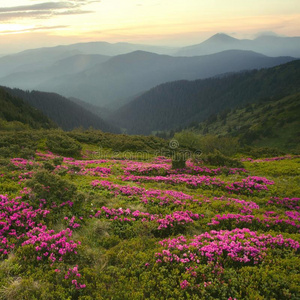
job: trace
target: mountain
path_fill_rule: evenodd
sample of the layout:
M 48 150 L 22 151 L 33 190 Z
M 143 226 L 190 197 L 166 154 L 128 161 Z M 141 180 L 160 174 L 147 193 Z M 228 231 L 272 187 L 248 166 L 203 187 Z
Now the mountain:
M 253 104 L 248 104 L 238 109 L 230 110 L 226 110 L 193 127 L 192 129 L 201 134 L 209 134 L 225 136 L 238 136 L 243 143 L 262 147 L 269 147 L 289 150 L 298 148 L 300 144 L 300 130 L 299 126 L 300 104 L 300 92 L 280 99 L 265 98 L 258 102 Z
M 68 45 L 64 45 L 26 50 L 15 54 L 5 55 L 0 55 L 0 78 L 5 77 L 13 73 L 37 71 L 49 67 L 59 60 L 76 55 L 96 55 L 113 56 L 130 53 L 138 50 L 160 54 L 164 54 L 176 56 L 195 56 L 206 55 L 228 50 L 236 49 L 243 50 L 249 50 L 271 56 L 285 56 L 300 57 L 300 37 L 282 37 L 266 35 L 257 38 L 253 40 L 242 40 L 236 39 L 224 34 L 217 34 L 200 44 L 187 47 L 179 48 L 146 45 L 126 43 L 118 43 L 96 42 L 80 43 Z
M 59 95 L 54 93 L 50 93 L 35 91 L 25 91 L 18 89 L 13 89 L 5 88 L 6 91 L 11 95 L 22 99 L 29 104 L 43 112 L 43 113 L 57 124 L 64 130 L 70 130 L 81 127 L 86 129 L 92 127 L 96 129 L 100 129 L 106 132 L 119 132 L 118 128 L 105 122 L 101 118 L 90 112 L 86 110 L 82 107 L 75 103 Z
M 93 55 L 77 54 L 54 62 L 51 66 L 44 66 L 37 70 L 24 71 L 14 72 L 5 77 L 1 78 L 1 84 L 12 87 L 17 87 L 23 89 L 34 89 L 46 81 L 59 77 L 81 72 L 94 66 L 100 63 L 107 61 L 111 57 L 102 55 Z
M 137 134 L 149 134 L 155 131 L 168 130 L 186 126 L 192 122 L 200 122 L 205 120 L 210 116 L 219 112 L 227 108 L 231 109 L 241 105 L 254 102 L 261 98 L 270 97 L 278 97 L 295 93 L 300 91 L 300 59 L 292 62 L 268 69 L 256 70 L 226 75 L 219 77 L 202 80 L 190 81 L 180 81 L 163 84 L 150 90 L 121 108 L 111 115 L 111 120 L 114 120 L 119 126 L 127 129 L 128 133 Z
M 264 54 L 265 55 L 274 57 L 281 56 L 291 56 L 300 58 L 300 37 L 288 37 L 270 36 L 266 35 L 258 37 L 253 40 L 245 39 L 237 39 L 224 34 L 219 33 L 211 37 L 205 41 L 199 44 L 181 48 L 180 50 L 175 53 L 175 55 L 180 56 L 191 56 L 206 55 L 232 49 L 241 50 L 248 50 Z
M 47 129 L 57 127 L 49 118 L 45 116 L 42 112 L 26 103 L 20 98 L 13 96 L 4 89 L 5 88 L 0 87 L 0 108 L 1 106 L 0 115 L 0 119 L 5 121 L 6 125 L 11 122 L 14 122 L 16 127 L 20 127 L 15 123 L 18 122 L 28 125 L 32 128 L 37 129 L 42 128 Z
M 171 47 L 157 46 L 139 44 L 135 44 L 123 42 L 114 43 L 102 42 L 90 42 L 86 43 L 79 43 L 70 45 L 53 47 L 56 48 L 62 49 L 70 51 L 73 50 L 79 51 L 86 54 L 98 54 L 110 56 L 114 56 L 128 53 L 140 50 L 141 51 L 146 51 L 155 53 L 160 54 L 172 54 L 176 49 Z
M 272 58 L 250 51 L 231 50 L 211 55 L 194 57 L 175 57 L 140 51 L 113 57 L 107 61 L 85 71 L 73 75 L 57 77 L 51 80 L 37 86 L 36 89 L 51 92 L 55 92 L 68 97 L 74 97 L 99 106 L 104 106 L 139 94 L 162 83 L 184 79 L 191 80 L 205 78 L 228 72 L 234 72 L 243 70 L 270 67 L 293 60 L 291 57 L 286 57 Z
M 54 47 L 49 47 L 26 50 L 15 54 L 0 57 L 0 78 L 7 76 L 12 73 L 23 72 L 27 72 L 41 70 L 52 65 L 59 60 L 79 54 L 95 54 L 109 56 L 113 56 L 128 53 L 139 50 L 148 51 L 163 54 L 170 54 L 174 52 L 173 48 L 125 43 L 117 43 L 113 44 L 105 42 L 91 42 L 87 43 L 80 43 L 68 45 L 62 45 Z
M 68 50 L 70 51 L 60 49 L 42 48 L 43 49 L 28 50 L 15 54 L 5 56 L 0 58 L 0 77 L 7 76 L 12 73 L 23 72 L 29 72 L 43 69 L 52 65 L 59 60 L 79 54 L 82 54 L 77 50 Z

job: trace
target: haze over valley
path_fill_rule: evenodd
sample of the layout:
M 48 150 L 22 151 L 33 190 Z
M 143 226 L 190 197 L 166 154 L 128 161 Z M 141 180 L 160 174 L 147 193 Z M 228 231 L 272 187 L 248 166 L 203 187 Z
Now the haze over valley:
M 90 103 L 98 108 L 92 112 L 110 122 L 114 122 L 115 111 L 126 105 L 126 109 L 131 106 L 127 103 L 135 103 L 148 91 L 162 84 L 175 81 L 188 80 L 192 81 L 207 78 L 228 76 L 233 73 L 269 68 L 299 59 L 300 55 L 300 37 L 261 36 L 251 40 L 237 39 L 225 34 L 218 33 L 199 44 L 182 48 L 139 45 L 141 44 L 95 42 L 26 50 L 22 52 L 5 56 L 0 58 L 0 85 L 12 88 L 56 93 L 70 99 L 77 99 L 87 110 Z M 165 130 L 164 126 L 153 129 L 158 130 Z M 193 122 L 188 118 L 183 123 Z M 125 126 L 123 129 L 134 132 Z M 152 132 L 147 130 L 147 134 Z M 151 114 L 146 117 L 150 118 Z

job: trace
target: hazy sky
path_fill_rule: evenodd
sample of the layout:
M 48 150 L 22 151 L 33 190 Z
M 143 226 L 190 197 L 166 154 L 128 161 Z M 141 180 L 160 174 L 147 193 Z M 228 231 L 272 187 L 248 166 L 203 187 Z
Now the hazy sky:
M 180 46 L 198 43 L 218 32 L 226 33 L 238 38 L 253 38 L 257 33 L 266 32 L 274 32 L 280 35 L 293 36 L 300 36 L 300 0 L 100 0 L 61 0 L 0 0 L 0 53 L 14 52 L 30 48 L 89 41 L 128 42 Z

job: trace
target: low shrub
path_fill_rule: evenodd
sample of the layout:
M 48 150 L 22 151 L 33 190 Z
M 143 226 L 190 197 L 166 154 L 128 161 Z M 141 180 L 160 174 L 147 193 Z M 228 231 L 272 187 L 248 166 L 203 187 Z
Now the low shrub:
M 211 153 L 202 156 L 202 160 L 206 163 L 210 165 L 217 166 L 224 166 L 238 168 L 244 168 L 244 167 L 243 163 L 238 160 L 224 155 L 220 152 L 216 150 L 212 153 Z
M 77 141 L 70 137 L 66 134 L 62 132 L 57 131 L 52 133 L 47 136 L 46 145 L 49 150 L 54 153 L 67 156 L 72 156 L 79 157 L 82 149 L 81 145 Z
M 172 169 L 182 169 L 186 168 L 186 156 L 180 153 L 176 153 L 172 159 Z

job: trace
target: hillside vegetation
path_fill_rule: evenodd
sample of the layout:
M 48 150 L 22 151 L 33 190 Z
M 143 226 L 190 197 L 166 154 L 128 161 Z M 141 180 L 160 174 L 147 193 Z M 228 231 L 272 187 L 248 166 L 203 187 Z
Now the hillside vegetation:
M 6 90 L 0 87 L 0 125 L 0 129 L 9 128 L 11 122 L 14 122 L 14 126 L 21 128 L 26 128 L 26 126 L 37 129 L 42 128 L 51 128 L 56 127 L 56 124 L 47 117 L 39 110 L 30 106 L 30 105 L 24 102 L 21 98 L 14 96 L 10 95 Z
M 243 144 L 264 147 L 266 146 L 280 149 L 290 150 L 299 147 L 300 141 L 299 114 L 300 115 L 300 93 L 275 100 L 271 98 L 267 98 L 257 103 L 247 105 L 239 109 L 230 110 L 226 110 L 217 115 L 211 116 L 208 120 L 190 128 L 201 134 L 207 134 L 238 137 Z
M 66 98 L 54 93 L 49 93 L 37 91 L 25 91 L 18 89 L 12 89 L 5 87 L 7 93 L 22 99 L 29 104 L 43 112 L 47 116 L 52 120 L 61 128 L 64 130 L 70 130 L 81 127 L 85 129 L 92 127 L 96 129 L 100 129 L 106 132 L 119 132 L 119 129 L 115 126 L 111 125 L 105 121 L 95 114 L 85 109 L 81 106 L 77 104 Z
M 173 82 L 161 85 L 141 95 L 112 114 L 111 119 L 115 121 L 120 127 L 127 129 L 127 133 L 142 134 L 149 134 L 156 131 L 167 130 L 182 128 L 193 122 L 198 123 L 207 119 L 212 115 L 220 112 L 226 109 L 232 109 L 250 103 L 254 103 L 263 98 L 281 99 L 284 96 L 296 93 L 300 91 L 300 59 L 292 62 L 268 69 L 250 71 L 225 75 L 202 80 Z
M 104 133 L 97 131 L 77 131 L 66 133 L 56 130 L 32 131 L 0 134 L 0 203 L 1 207 L 0 238 L 0 299 L 10 300 L 21 299 L 72 299 L 76 300 L 133 299 L 193 299 L 197 300 L 234 299 L 300 299 L 299 278 L 300 221 L 299 212 L 299 157 L 286 156 L 255 160 L 245 157 L 238 161 L 239 166 L 204 164 L 200 161 L 189 160 L 185 168 L 173 169 L 171 161 L 175 154 L 174 145 L 170 144 L 168 157 L 158 156 L 163 147 L 168 148 L 167 142 L 153 137 L 131 137 Z M 137 152 L 121 151 L 125 141 L 130 145 L 136 144 Z M 101 137 L 102 151 L 98 142 Z M 108 148 L 113 143 L 114 149 Z

